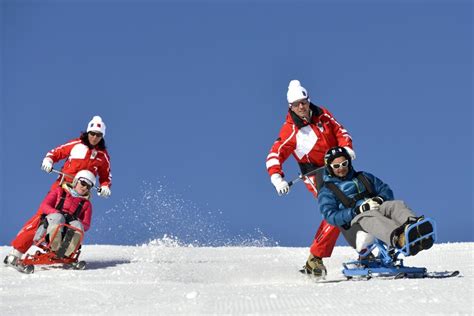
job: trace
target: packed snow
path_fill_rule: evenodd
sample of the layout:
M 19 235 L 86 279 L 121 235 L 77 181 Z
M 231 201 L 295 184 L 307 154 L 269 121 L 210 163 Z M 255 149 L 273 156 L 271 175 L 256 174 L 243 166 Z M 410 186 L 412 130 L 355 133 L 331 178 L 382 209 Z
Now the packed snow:
M 88 261 L 86 270 L 66 270 L 59 267 L 36 267 L 35 273 L 26 275 L 4 265 L 0 269 L 0 296 L 2 315 L 29 314 L 194 314 L 307 314 L 412 315 L 445 314 L 474 315 L 473 297 L 474 277 L 474 243 L 459 243 L 437 244 L 431 249 L 405 259 L 405 265 L 423 266 L 435 272 L 460 270 L 460 277 L 445 279 L 419 279 L 348 281 L 336 283 L 317 283 L 309 277 L 298 272 L 308 256 L 308 248 L 262 247 L 199 247 L 185 246 L 173 239 L 163 238 L 141 246 L 84 245 L 80 259 Z M 324 260 L 328 270 L 327 280 L 342 278 L 341 263 L 355 258 L 355 253 L 350 247 L 336 247 L 332 257 Z M 3 246 L 0 250 L 2 258 L 10 251 L 11 247 Z

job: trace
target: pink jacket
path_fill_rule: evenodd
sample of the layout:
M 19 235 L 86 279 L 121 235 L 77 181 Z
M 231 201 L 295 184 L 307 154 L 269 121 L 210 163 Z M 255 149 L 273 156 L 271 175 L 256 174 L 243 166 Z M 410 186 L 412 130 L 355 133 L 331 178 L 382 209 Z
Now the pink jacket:
M 68 213 L 73 215 L 77 208 L 80 202 L 85 199 L 86 200 L 83 206 L 81 211 L 77 217 L 84 227 L 84 231 L 86 231 L 90 228 L 92 213 L 92 203 L 88 200 L 89 196 L 81 197 L 76 197 L 72 196 L 68 190 L 61 187 L 57 187 L 49 192 L 41 204 L 40 209 L 43 214 L 50 214 L 59 212 L 55 207 L 59 202 L 61 198 L 63 191 L 66 191 L 66 196 L 63 207 L 62 212 Z

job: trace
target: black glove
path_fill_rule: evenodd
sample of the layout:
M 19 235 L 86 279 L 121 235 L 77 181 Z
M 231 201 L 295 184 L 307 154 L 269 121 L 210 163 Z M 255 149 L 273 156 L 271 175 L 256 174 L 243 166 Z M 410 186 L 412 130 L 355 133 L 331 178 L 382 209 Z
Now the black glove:
M 380 205 L 384 202 L 384 199 L 381 197 L 379 196 L 375 196 L 377 197 L 374 197 L 371 199 Z
M 356 215 L 358 215 L 364 212 L 369 210 L 370 208 L 370 206 L 366 203 L 364 203 L 355 208 L 355 210 L 354 210 Z

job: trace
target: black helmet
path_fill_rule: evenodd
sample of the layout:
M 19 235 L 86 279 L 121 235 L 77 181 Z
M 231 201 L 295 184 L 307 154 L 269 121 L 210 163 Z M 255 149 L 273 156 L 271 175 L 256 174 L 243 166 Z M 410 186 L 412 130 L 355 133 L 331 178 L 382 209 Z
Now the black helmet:
M 345 148 L 337 146 L 329 149 L 326 153 L 324 157 L 324 161 L 326 168 L 327 171 L 330 175 L 335 176 L 332 169 L 330 165 L 335 159 L 342 156 L 346 158 L 349 162 L 349 169 L 352 168 L 351 157 Z

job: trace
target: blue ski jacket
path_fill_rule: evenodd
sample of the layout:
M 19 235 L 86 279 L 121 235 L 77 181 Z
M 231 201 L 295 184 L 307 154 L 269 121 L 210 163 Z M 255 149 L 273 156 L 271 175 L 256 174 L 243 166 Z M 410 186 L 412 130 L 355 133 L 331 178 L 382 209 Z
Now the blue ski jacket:
M 350 225 L 351 220 L 356 216 L 355 209 L 366 200 L 362 199 L 357 202 L 354 208 L 346 208 L 342 203 L 327 186 L 323 186 L 318 195 L 318 202 L 320 210 L 325 220 L 332 225 L 339 226 Z M 324 182 L 333 182 L 348 198 L 352 198 L 357 194 L 366 191 L 365 186 L 357 178 L 355 172 L 352 167 L 347 176 L 343 179 L 329 175 L 326 169 L 323 178 Z M 389 186 L 381 180 L 370 173 L 362 172 L 362 173 L 372 185 L 376 195 L 382 197 L 386 201 L 393 200 L 394 198 L 393 193 Z

